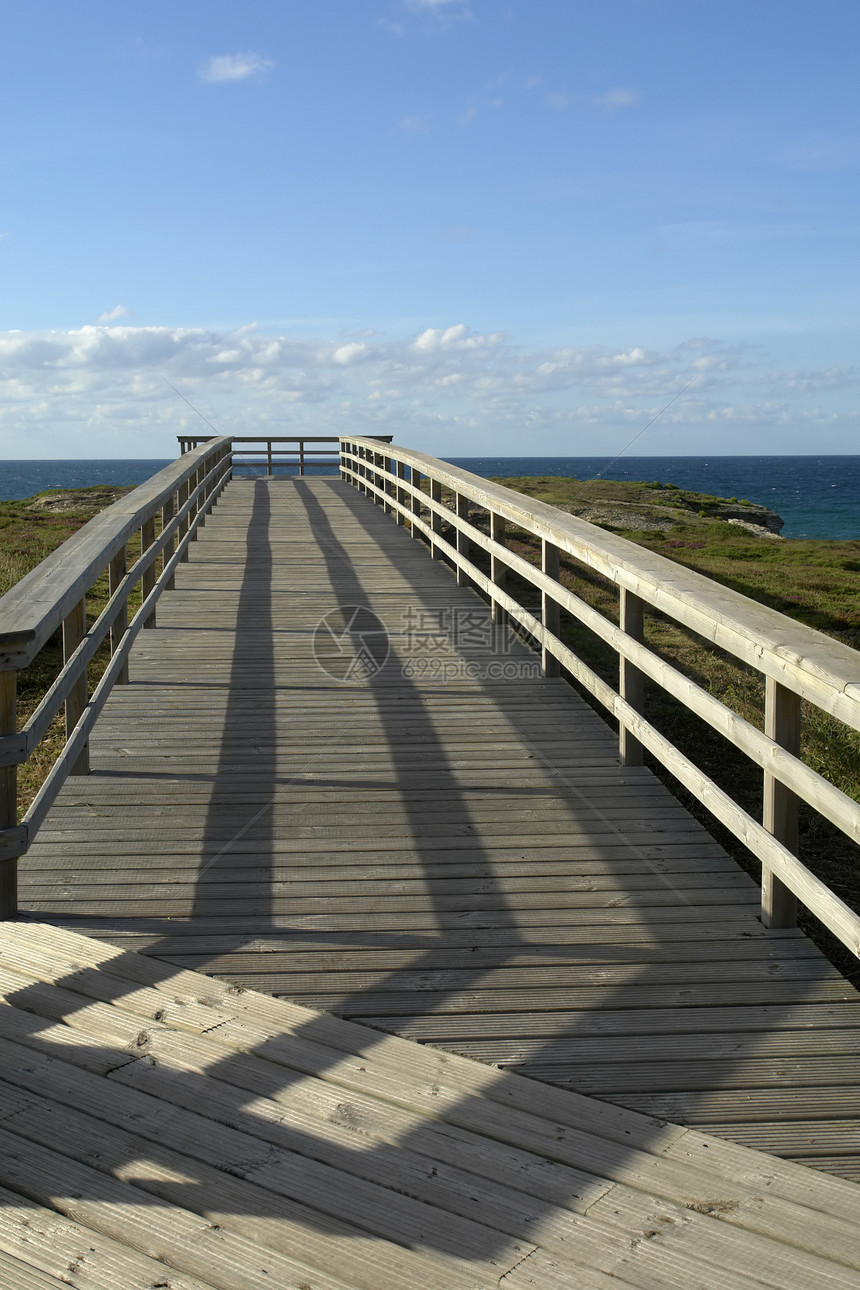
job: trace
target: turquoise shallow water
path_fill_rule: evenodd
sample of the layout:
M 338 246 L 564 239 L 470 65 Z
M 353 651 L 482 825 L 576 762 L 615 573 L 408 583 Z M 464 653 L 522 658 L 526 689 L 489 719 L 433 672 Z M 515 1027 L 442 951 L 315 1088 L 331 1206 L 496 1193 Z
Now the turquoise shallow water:
M 607 466 L 606 459 L 589 457 L 456 457 L 449 460 L 482 476 L 554 475 L 588 479 L 598 476 L 622 480 L 655 480 L 722 496 L 744 498 L 772 507 L 785 521 L 783 535 L 790 538 L 860 538 L 860 455 L 845 456 L 627 457 Z M 109 483 L 140 484 L 168 463 L 164 460 L 0 461 L 0 500 L 27 497 L 43 489 Z

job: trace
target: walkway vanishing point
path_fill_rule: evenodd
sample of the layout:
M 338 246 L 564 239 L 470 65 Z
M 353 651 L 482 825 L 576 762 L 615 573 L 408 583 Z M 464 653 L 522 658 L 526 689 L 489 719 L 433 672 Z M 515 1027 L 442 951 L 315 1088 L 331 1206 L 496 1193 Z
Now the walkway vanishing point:
M 642 715 L 641 606 L 653 604 L 658 557 L 423 456 L 366 439 L 341 443 L 342 477 L 229 479 L 232 443 L 218 439 L 195 449 L 84 529 L 75 549 L 0 602 L 5 678 L 65 620 L 69 741 L 43 797 L 4 832 L 6 855 L 19 854 L 18 913 L 0 936 L 0 1138 L 0 1286 L 407 1288 L 537 1290 L 858 1287 L 860 1145 L 857 995 L 790 922 L 792 889 L 851 943 L 857 917 L 791 865 L 792 803 L 804 792 L 828 817 L 856 830 L 850 807 L 810 781 L 786 731 L 787 693 L 814 697 L 844 719 L 860 704 L 852 651 L 795 624 L 782 655 L 770 643 L 780 617 L 680 570 L 663 586 L 691 616 L 710 598 L 720 646 L 747 613 L 760 662 L 791 655 L 794 669 L 768 688 L 770 711 L 764 839 L 744 825 L 766 859 L 764 917 L 759 889 L 641 764 L 641 745 L 659 742 Z M 561 642 L 559 556 L 587 540 L 594 568 L 614 560 L 621 586 L 621 741 L 556 671 L 577 666 Z M 74 630 L 74 610 L 100 559 L 111 568 L 114 674 L 92 696 L 82 693 L 80 661 L 96 628 Z M 525 575 L 505 537 L 523 504 L 543 544 L 542 613 L 519 609 L 511 571 Z M 2 740 L 7 764 L 31 754 L 47 714 Z M 148 599 L 129 627 L 121 611 L 136 580 Z M 127 572 L 127 534 L 142 529 L 144 554 Z M 542 653 L 510 631 L 506 618 L 528 626 Z M 762 764 L 753 736 L 738 726 L 732 734 Z M 497 601 L 491 615 L 471 583 Z

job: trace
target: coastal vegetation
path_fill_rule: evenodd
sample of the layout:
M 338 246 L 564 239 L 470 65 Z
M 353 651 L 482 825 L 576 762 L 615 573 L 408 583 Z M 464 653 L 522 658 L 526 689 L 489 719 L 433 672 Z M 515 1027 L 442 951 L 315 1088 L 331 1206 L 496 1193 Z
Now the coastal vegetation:
M 531 477 L 496 481 L 632 540 L 854 647 L 860 649 L 860 541 L 786 540 L 779 538 L 780 517 L 746 499 L 718 498 L 658 484 Z M 21 501 L 0 502 L 0 595 L 96 514 L 130 488 L 99 486 L 90 489 L 52 490 Z M 646 643 L 728 706 L 762 729 L 765 692 L 761 675 L 654 611 L 646 613 Z M 646 712 L 649 719 L 756 818 L 761 818 L 762 775 L 741 753 L 654 684 L 646 683 Z M 860 735 L 814 708 L 803 707 L 803 759 L 848 795 L 860 801 Z M 860 857 L 856 846 L 812 810 L 802 808 L 800 857 L 848 904 L 860 911 Z M 58 672 L 63 655 L 59 634 L 19 676 L 19 720 L 27 719 Z M 565 555 L 560 580 L 610 619 L 617 621 L 617 590 L 598 574 Z M 563 640 L 611 684 L 617 681 L 617 656 L 586 628 L 562 614 Z M 19 776 L 20 810 L 27 807 L 65 741 L 61 716 Z M 757 875 L 757 860 L 657 763 L 651 768 L 751 874 Z M 803 925 L 847 975 L 858 979 L 857 963 L 827 931 L 805 914 Z M 508 546 L 535 564 L 540 562 L 539 543 L 528 534 L 509 525 Z M 88 621 L 94 621 L 108 600 L 107 578 L 101 578 L 87 596 Z M 535 588 L 512 574 L 507 589 L 526 606 L 534 607 Z M 106 644 L 90 664 L 90 689 L 94 687 L 109 658 Z
M 780 518 L 746 500 L 719 498 L 654 484 L 532 477 L 495 480 L 532 498 L 556 506 L 648 548 L 857 649 L 860 645 L 860 540 L 786 540 L 776 536 Z M 761 730 L 764 723 L 764 684 L 761 675 L 655 611 L 647 611 L 644 636 L 649 647 Z M 652 682 L 646 681 L 646 716 L 757 820 L 762 818 L 762 773 L 741 752 Z M 855 800 L 860 800 L 860 734 L 804 702 L 802 709 L 802 756 L 807 763 Z M 860 857 L 856 844 L 810 809 L 802 805 L 800 858 L 855 910 L 860 910 Z M 560 581 L 617 623 L 618 592 L 604 577 L 563 555 Z M 760 877 L 759 862 L 656 762 L 645 757 L 652 769 L 748 872 Z M 610 683 L 617 683 L 617 656 L 590 631 L 562 613 L 562 636 L 567 644 Z M 816 920 L 802 912 L 802 925 L 846 975 L 860 984 L 857 960 Z M 511 525 L 507 544 L 533 563 L 540 564 L 540 542 Z M 523 579 L 509 579 L 509 591 L 528 606 L 535 607 L 535 589 Z M 740 523 L 733 519 L 739 504 L 754 517 Z
M 134 487 L 99 485 L 87 488 L 45 490 L 28 499 L 0 501 L 0 595 L 4 594 L 19 580 L 98 513 Z M 18 718 L 20 727 L 29 718 L 58 674 L 62 664 L 62 636 L 58 631 L 35 658 L 32 664 L 18 673 Z M 28 761 L 18 771 L 18 818 L 23 815 L 60 752 L 65 741 L 64 721 L 61 713 L 54 720 L 47 734 Z M 105 573 L 87 594 L 87 622 L 91 625 L 103 610 L 109 598 L 108 579 Z M 88 678 L 91 693 L 109 661 L 109 646 L 105 641 L 89 665 Z M 137 587 L 130 596 L 130 607 L 140 603 L 140 591 Z M 131 555 L 140 554 L 139 537 L 128 546 Z

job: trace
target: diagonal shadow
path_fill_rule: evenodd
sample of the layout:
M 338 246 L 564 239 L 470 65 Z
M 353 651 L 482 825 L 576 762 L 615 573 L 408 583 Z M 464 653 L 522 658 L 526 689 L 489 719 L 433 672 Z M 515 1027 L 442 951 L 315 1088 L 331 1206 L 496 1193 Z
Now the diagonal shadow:
M 268 930 L 274 939 L 285 935 L 274 913 L 275 835 L 271 806 L 291 788 L 279 768 L 277 707 L 258 700 L 283 688 L 277 655 L 269 485 L 255 485 L 221 747 L 202 848 L 206 860 L 195 884 L 192 920 L 224 919 L 224 878 L 232 875 L 230 845 L 237 833 L 252 841 L 258 858 L 254 870 L 259 891 L 247 898 L 227 897 L 238 922 L 253 910 L 256 937 Z M 409 736 L 436 768 L 446 804 L 445 815 L 468 826 L 471 810 L 459 773 L 417 688 L 393 661 L 363 687 L 387 744 L 391 765 L 390 775 L 360 773 L 350 785 L 383 785 L 404 808 L 412 847 L 422 866 L 436 926 L 434 934 L 405 938 L 410 947 L 427 947 L 410 967 L 409 974 L 433 971 L 440 946 L 462 947 L 464 933 L 479 940 L 482 918 L 465 920 L 450 906 L 439 874 L 438 853 L 426 828 L 427 818 L 414 791 L 416 778 L 397 755 L 402 743 L 401 715 L 406 697 L 413 720 Z M 332 1168 L 372 1188 L 372 1178 L 385 1178 L 404 1160 L 425 1162 L 441 1147 L 438 1132 L 425 1123 L 403 1127 L 393 1143 L 375 1143 L 369 1151 L 358 1133 L 355 1147 L 328 1141 L 301 1127 L 287 1129 L 283 1146 L 306 1160 L 308 1177 L 319 1178 L 317 1166 Z M 474 835 L 467 848 L 487 885 L 487 928 L 493 931 L 492 953 L 461 969 L 456 987 L 433 989 L 413 1008 L 415 1017 L 443 1006 L 445 999 L 478 983 L 489 967 L 501 966 L 530 943 L 519 931 L 515 915 L 493 871 L 492 856 Z M 305 1053 L 301 1068 L 269 1059 L 254 1076 L 253 1096 L 273 1098 L 288 1107 L 292 1087 L 297 1098 L 307 1075 L 331 1075 L 345 1054 L 330 1047 L 330 1023 L 324 1015 L 299 1026 L 290 1042 Z M 323 554 L 329 586 L 341 607 L 366 603 L 367 589 L 313 489 L 298 481 L 294 487 Z M 240 824 L 234 813 L 227 832 L 218 787 L 230 783 L 238 760 L 239 744 L 248 738 L 255 740 L 255 791 L 270 807 L 247 809 Z M 424 1246 L 462 1257 L 492 1257 L 506 1247 L 503 1233 L 488 1227 L 466 1228 L 452 1219 L 448 1228 L 425 1239 Z M 232 1116 L 259 1136 L 260 1128 L 246 1108 L 250 1099 L 248 1057 L 232 1053 L 213 1062 L 205 1074 L 227 1087 Z M 197 1074 L 172 1071 L 161 1074 L 163 1095 L 194 1112 L 206 1085 Z M 238 1212 L 283 1216 L 285 1201 L 264 1190 L 256 1191 L 234 1200 Z M 365 1221 L 379 1236 L 402 1241 L 403 1214 L 388 1215 L 381 1192 L 379 1204 Z M 208 1183 L 191 1180 L 173 1186 L 173 1202 L 195 1209 L 206 1203 Z M 340 1202 L 333 1192 L 327 1213 L 321 1198 L 302 1218 L 329 1233 Z M 554 1207 L 534 1196 L 523 1220 L 526 1237 Z M 367 1005 L 367 991 L 358 989 L 338 1001 L 337 1011 L 360 1016 Z M 456 1215 L 458 1200 L 430 1187 L 425 1177 L 421 1184 L 434 1203 Z M 38 987 L 26 988 L 9 998 L 18 1008 L 37 1010 Z M 75 973 L 67 982 L 72 991 L 86 987 L 86 974 Z M 159 1142 L 157 1123 L 148 1121 L 142 1138 Z M 118 1003 L 133 986 L 116 980 L 114 1000 Z M 252 1050 L 261 1058 L 272 1057 L 272 1047 L 264 1041 Z M 368 1030 L 365 1047 L 369 1049 L 387 1037 Z M 405 940 L 397 933 L 379 935 L 385 946 Z M 237 950 L 247 943 L 248 935 L 238 930 L 232 940 Z M 157 942 L 146 949 L 152 962 L 159 962 Z M 164 982 L 174 969 L 162 962 Z M 290 941 L 306 934 L 291 930 Z M 44 1026 L 34 1019 L 34 1035 Z M 470 1100 L 463 1095 L 463 1117 Z M 361 1097 L 350 1100 L 361 1109 Z

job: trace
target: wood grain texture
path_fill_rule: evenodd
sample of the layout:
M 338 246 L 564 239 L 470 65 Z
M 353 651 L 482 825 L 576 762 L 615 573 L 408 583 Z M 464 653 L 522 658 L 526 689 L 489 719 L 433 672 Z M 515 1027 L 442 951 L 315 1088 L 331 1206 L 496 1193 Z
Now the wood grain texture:
M 855 1237 L 857 1185 L 689 1130 L 249 991 L 50 926 L 25 922 L 9 923 L 0 954 L 0 1285 L 12 1289 L 53 1284 L 187 1290 L 257 1290 L 265 1286 L 320 1290 L 488 1290 L 501 1284 L 611 1287 L 695 1286 L 702 1290 L 806 1290 L 811 1284 L 852 1290 L 860 1265 Z M 819 1137 L 823 1153 L 833 1142 L 830 1125 Z
M 92 775 L 67 782 L 21 868 L 22 907 L 34 917 L 143 954 L 156 964 L 211 973 L 244 990 L 263 990 L 542 1081 L 635 1107 L 674 1105 L 673 1119 L 766 1147 L 777 1157 L 821 1161 L 853 1178 L 857 1165 L 858 1004 L 853 990 L 796 930 L 765 934 L 755 886 L 645 768 L 620 765 L 615 736 L 560 678 L 542 678 L 540 660 L 402 526 L 341 479 L 232 480 L 159 609 L 158 627 L 139 635 L 131 656 L 131 684 L 113 691 L 91 737 Z M 829 1132 L 818 1148 L 800 1137 L 819 1096 Z

